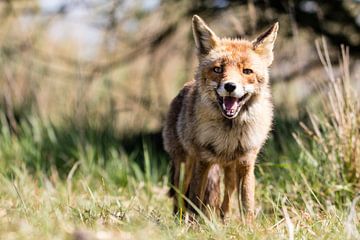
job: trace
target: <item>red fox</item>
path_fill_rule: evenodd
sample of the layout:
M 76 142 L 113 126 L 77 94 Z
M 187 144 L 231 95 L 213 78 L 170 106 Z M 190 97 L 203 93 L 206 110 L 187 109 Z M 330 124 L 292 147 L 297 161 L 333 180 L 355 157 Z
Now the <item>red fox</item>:
M 180 191 L 193 203 L 185 205 L 188 211 L 196 213 L 194 206 L 201 210 L 207 205 L 213 208 L 223 219 L 228 215 L 231 196 L 236 188 L 241 194 L 242 203 L 245 210 L 247 222 L 253 221 L 255 200 L 254 199 L 255 183 L 254 168 L 257 155 L 267 138 L 271 127 L 273 115 L 273 108 L 269 86 L 269 76 L 268 69 L 273 60 L 273 49 L 278 29 L 278 22 L 252 41 L 241 39 L 220 38 L 211 30 L 199 16 L 194 15 L 192 21 L 193 32 L 199 63 L 194 79 L 186 84 L 172 102 L 166 119 L 163 131 L 164 147 L 171 159 L 171 181 L 172 187 L 169 194 L 174 198 L 174 213 L 178 212 L 180 203 L 184 200 L 176 191 Z M 219 171 L 224 170 L 224 198 L 220 207 L 220 178 Z

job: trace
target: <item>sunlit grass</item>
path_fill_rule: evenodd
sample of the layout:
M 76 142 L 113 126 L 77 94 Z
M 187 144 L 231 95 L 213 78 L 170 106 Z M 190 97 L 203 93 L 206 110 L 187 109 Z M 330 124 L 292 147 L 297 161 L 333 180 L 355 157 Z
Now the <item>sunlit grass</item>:
M 0 239 L 56 239 L 88 237 L 84 239 L 143 239 L 145 235 L 147 239 L 171 239 L 175 238 L 186 239 L 202 238 L 223 239 L 288 239 L 291 234 L 295 235 L 297 239 L 339 239 L 347 235 L 345 228 L 350 211 L 350 207 L 339 208 L 332 206 L 324 206 L 315 199 L 311 192 L 311 186 L 307 189 L 297 189 L 299 183 L 291 181 L 287 184 L 288 191 L 276 193 L 277 183 L 271 182 L 258 184 L 258 211 L 255 225 L 251 228 L 242 224 L 238 211 L 234 210 L 230 221 L 223 225 L 218 219 L 212 219 L 210 224 L 201 223 L 193 224 L 182 222 L 172 215 L 171 202 L 166 194 L 167 190 L 166 185 L 152 183 L 148 184 L 131 179 L 126 187 L 119 187 L 106 181 L 102 177 L 88 176 L 82 173 L 68 181 L 64 181 L 54 176 L 39 176 L 35 178 L 24 169 L 19 169 L 10 177 L 1 176 L 0 196 Z M 303 202 L 296 197 L 293 192 L 303 197 Z M 288 228 L 291 223 L 294 228 Z

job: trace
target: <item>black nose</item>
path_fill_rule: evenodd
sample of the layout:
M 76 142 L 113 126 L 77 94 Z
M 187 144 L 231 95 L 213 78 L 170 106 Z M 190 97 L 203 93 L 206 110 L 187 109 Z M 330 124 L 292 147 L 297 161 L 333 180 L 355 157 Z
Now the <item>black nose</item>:
M 236 84 L 231 82 L 229 82 L 224 85 L 225 90 L 229 92 L 229 93 L 233 92 L 236 88 Z

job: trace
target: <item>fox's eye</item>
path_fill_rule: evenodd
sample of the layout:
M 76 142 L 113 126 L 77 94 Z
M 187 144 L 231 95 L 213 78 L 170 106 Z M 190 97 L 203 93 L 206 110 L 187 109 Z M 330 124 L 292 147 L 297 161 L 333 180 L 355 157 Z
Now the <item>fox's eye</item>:
M 248 75 L 249 74 L 253 73 L 253 70 L 251 69 L 245 68 L 244 70 L 243 68 L 243 73 Z
M 222 67 L 214 67 L 213 70 L 215 73 L 222 73 L 223 71 Z

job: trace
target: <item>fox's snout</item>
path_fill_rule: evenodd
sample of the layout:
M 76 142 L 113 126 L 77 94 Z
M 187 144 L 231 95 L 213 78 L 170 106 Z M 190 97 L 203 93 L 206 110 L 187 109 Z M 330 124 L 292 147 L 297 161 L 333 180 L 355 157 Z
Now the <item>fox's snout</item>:
M 237 85 L 236 87 L 236 83 L 230 82 L 228 82 L 224 84 L 224 88 L 227 92 L 231 93 L 232 92 L 236 89 Z
M 226 96 L 230 96 L 240 98 L 244 95 L 248 93 L 250 94 L 254 92 L 254 86 L 251 84 L 242 84 L 237 82 L 231 81 L 227 81 L 222 83 L 221 83 L 216 90 L 219 95 L 223 97 Z

